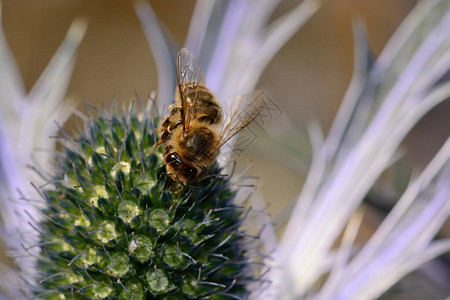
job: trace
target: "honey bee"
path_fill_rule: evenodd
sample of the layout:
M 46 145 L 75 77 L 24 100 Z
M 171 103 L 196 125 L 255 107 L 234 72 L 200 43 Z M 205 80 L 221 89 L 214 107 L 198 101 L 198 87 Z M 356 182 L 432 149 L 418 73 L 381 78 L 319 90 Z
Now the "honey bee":
M 222 146 L 255 119 L 263 108 L 265 101 L 265 95 L 261 92 L 255 92 L 233 98 L 230 102 L 230 109 L 224 111 L 214 93 L 205 86 L 203 73 L 193 54 L 183 47 L 177 54 L 176 69 L 178 87 L 175 94 L 175 105 L 169 106 L 170 113 L 162 123 L 160 130 L 162 134 L 155 147 L 165 142 L 164 162 L 166 166 L 166 173 L 174 182 L 189 183 L 199 180 L 213 164 Z

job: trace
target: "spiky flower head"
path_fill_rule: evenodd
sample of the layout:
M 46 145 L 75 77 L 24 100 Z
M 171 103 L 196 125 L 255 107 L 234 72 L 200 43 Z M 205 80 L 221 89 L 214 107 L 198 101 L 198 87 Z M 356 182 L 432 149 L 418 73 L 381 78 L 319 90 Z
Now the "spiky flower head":
M 229 180 L 220 174 L 220 169 L 215 166 L 209 175 L 193 185 L 167 187 L 164 165 L 161 150 L 152 148 L 158 138 L 155 132 L 158 119 L 136 114 L 132 108 L 129 113 L 104 116 L 89 120 L 85 131 L 80 137 L 65 144 L 56 173 L 52 180 L 53 188 L 46 188 L 43 192 L 49 206 L 44 212 L 46 217 L 41 225 L 41 252 L 38 268 L 41 272 L 36 293 L 43 299 L 195 299 L 201 298 L 222 299 L 244 296 L 247 292 L 246 283 L 252 279 L 247 264 L 245 239 L 241 226 L 243 216 L 242 209 L 233 203 L 235 193 L 230 187 Z

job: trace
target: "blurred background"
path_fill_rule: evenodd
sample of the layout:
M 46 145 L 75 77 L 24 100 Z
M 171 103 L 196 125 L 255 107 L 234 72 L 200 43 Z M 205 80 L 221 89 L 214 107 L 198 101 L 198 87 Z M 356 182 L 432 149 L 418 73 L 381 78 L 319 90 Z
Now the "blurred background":
M 268 126 L 273 126 L 272 135 L 278 134 L 289 140 L 290 133 L 295 145 L 281 149 L 269 144 L 274 137 L 269 134 L 259 139 L 238 158 L 244 162 L 253 161 L 247 174 L 259 177 L 258 184 L 275 220 L 286 218 L 292 201 L 299 193 L 308 165 L 308 143 L 302 145 L 304 160 L 298 160 L 295 155 L 290 156 L 289 151 L 293 152 L 306 140 L 306 124 L 312 120 L 318 120 L 326 133 L 329 128 L 351 78 L 353 63 L 353 45 L 352 22 L 353 18 L 362 18 L 367 24 L 369 39 L 375 55 L 379 53 L 396 28 L 416 3 L 412 0 L 381 1 L 359 0 L 323 0 L 323 5 L 312 18 L 279 52 L 266 69 L 258 85 L 260 89 L 265 90 L 280 108 L 282 115 L 274 118 Z M 6 37 L 20 69 L 27 89 L 31 88 L 60 44 L 75 17 L 84 17 L 90 23 L 86 35 L 81 45 L 67 96 L 68 100 L 76 103 L 82 111 L 84 98 L 94 105 L 110 102 L 114 96 L 118 102 L 129 103 L 138 93 L 143 100 L 157 88 L 157 76 L 155 64 L 140 24 L 135 14 L 132 1 L 118 0 L 2 0 L 2 20 Z M 384 174 L 388 178 L 396 177 L 400 185 L 407 183 L 413 167 L 423 167 L 437 151 L 450 133 L 450 102 L 447 101 L 432 110 L 405 140 L 404 174 Z M 440 299 L 449 293 L 448 281 L 450 277 L 442 278 L 442 274 L 448 273 L 444 266 L 450 267 L 448 257 L 440 258 L 439 264 L 432 263 L 411 275 L 384 297 L 388 299 L 410 299 L 407 293 L 414 293 L 414 299 Z M 157 15 L 179 45 L 184 43 L 195 1 L 174 0 L 170 1 L 149 1 Z M 369 200 L 370 210 L 360 238 L 368 237 L 397 197 L 396 192 L 387 190 L 383 195 L 393 195 L 381 201 Z M 273 17 L 283 14 L 300 1 L 286 0 L 281 2 Z M 79 119 L 71 118 L 64 127 L 70 132 L 80 124 Z M 440 235 L 449 237 L 450 229 L 448 224 Z

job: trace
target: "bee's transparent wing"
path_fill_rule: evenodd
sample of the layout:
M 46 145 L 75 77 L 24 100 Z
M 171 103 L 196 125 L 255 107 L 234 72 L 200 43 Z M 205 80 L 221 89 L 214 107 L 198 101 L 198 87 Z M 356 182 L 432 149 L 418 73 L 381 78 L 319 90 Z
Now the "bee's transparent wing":
M 267 96 L 263 91 L 255 91 L 250 93 L 235 97 L 229 103 L 228 107 L 224 107 L 224 112 L 225 118 L 221 129 L 220 130 L 220 147 L 253 121 L 259 114 L 266 104 Z
M 200 67 L 198 62 L 194 56 L 190 51 L 185 48 L 182 48 L 177 55 L 176 69 L 177 75 L 177 81 L 178 85 L 187 84 L 185 83 L 203 85 L 204 81 L 204 75 Z
M 188 98 L 188 95 L 195 94 L 195 88 L 204 85 L 204 76 L 199 64 L 191 52 L 184 48 L 183 48 L 178 52 L 176 66 L 178 89 L 176 98 L 178 98 L 180 103 L 177 104 L 181 106 L 181 117 L 183 124 L 183 131 L 187 133 L 190 124 L 194 119 L 196 104 L 198 97 Z

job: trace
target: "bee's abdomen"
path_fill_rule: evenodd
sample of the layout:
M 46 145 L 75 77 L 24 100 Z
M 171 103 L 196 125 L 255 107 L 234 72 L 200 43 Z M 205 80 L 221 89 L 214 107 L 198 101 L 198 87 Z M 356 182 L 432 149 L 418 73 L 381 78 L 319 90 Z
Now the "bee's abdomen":
M 196 89 L 192 89 L 192 92 L 187 96 L 192 101 L 196 100 L 195 109 L 195 117 L 197 120 L 211 124 L 218 124 L 221 120 L 221 109 L 219 104 L 214 94 L 208 89 L 199 85 Z

